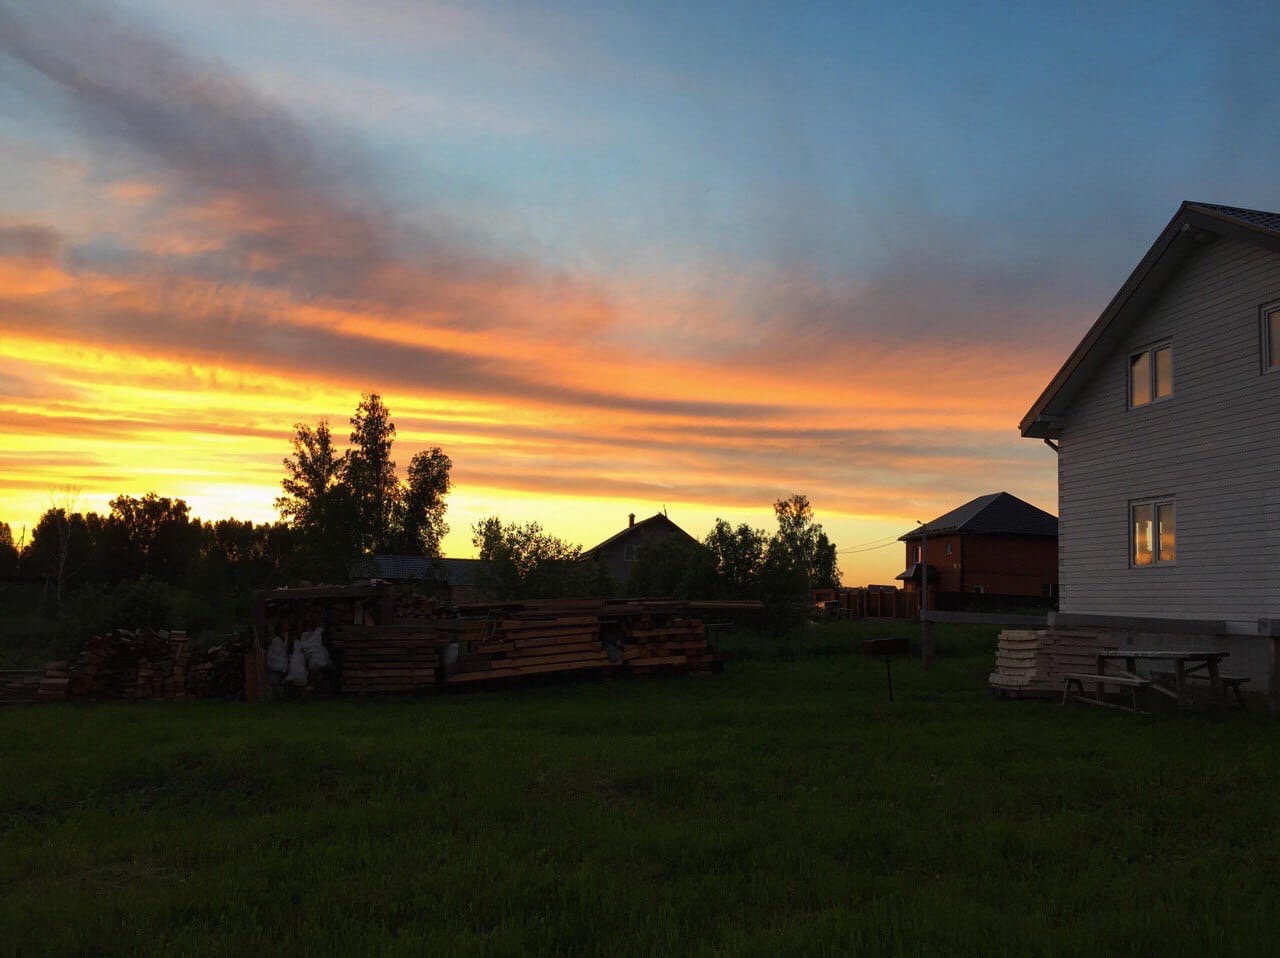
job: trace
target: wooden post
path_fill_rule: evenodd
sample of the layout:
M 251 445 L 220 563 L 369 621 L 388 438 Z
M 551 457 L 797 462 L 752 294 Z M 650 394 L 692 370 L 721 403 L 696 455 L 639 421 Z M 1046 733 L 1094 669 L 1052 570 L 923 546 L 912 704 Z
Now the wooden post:
M 923 667 L 928 668 L 934 663 L 935 649 L 931 625 L 927 619 L 927 598 L 928 592 L 927 571 L 929 567 L 927 561 L 927 525 L 922 523 L 922 542 L 919 565 L 920 581 L 920 608 L 922 663 Z

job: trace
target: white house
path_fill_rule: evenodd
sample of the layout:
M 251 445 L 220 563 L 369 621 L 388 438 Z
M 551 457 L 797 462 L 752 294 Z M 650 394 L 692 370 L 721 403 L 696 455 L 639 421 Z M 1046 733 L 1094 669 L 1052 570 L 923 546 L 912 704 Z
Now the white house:
M 1183 205 L 1023 419 L 1021 435 L 1043 439 L 1058 450 L 1060 607 L 1053 624 L 1117 629 L 1120 645 L 1210 647 L 1229 650 L 1228 671 L 1251 676 L 1254 689 L 1280 691 L 1280 449 L 1280 214 L 1191 202 Z

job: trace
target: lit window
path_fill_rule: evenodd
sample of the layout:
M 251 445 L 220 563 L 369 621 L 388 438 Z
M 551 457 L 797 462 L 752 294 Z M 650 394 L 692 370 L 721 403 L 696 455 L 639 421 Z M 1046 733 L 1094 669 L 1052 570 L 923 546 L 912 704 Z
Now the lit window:
M 1142 567 L 1175 562 L 1176 558 L 1176 514 L 1174 502 L 1168 500 L 1136 502 L 1131 507 L 1131 565 Z
M 1264 369 L 1269 370 L 1280 368 L 1280 305 L 1273 304 L 1263 308 L 1263 322 L 1262 329 Z
M 1129 394 L 1130 406 L 1135 407 L 1145 405 L 1157 399 L 1163 399 L 1173 394 L 1173 381 L 1172 349 L 1170 343 L 1163 343 L 1130 356 L 1129 385 Z

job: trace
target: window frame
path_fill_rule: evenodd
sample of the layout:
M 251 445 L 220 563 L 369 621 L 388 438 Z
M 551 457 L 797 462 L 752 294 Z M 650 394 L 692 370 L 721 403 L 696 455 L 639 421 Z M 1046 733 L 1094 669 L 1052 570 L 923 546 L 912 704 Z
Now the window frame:
M 633 563 L 638 561 L 640 546 L 639 544 L 624 544 L 623 559 L 624 563 Z
M 1270 316 L 1280 314 L 1280 300 L 1275 300 L 1259 306 L 1260 361 L 1262 375 L 1280 372 L 1280 355 L 1273 361 L 1273 350 L 1277 345 L 1272 342 L 1270 332 Z
M 1128 564 L 1131 569 L 1145 570 L 1175 566 L 1178 562 L 1177 533 L 1178 510 L 1175 495 L 1162 495 L 1131 500 L 1128 504 L 1127 515 Z M 1152 510 L 1153 537 L 1152 560 L 1149 564 L 1141 564 L 1136 561 L 1135 510 L 1148 505 Z M 1175 528 L 1174 539 L 1174 558 L 1167 560 L 1160 559 L 1159 509 L 1165 505 L 1173 507 Z
M 1125 370 L 1127 409 L 1140 409 L 1173 399 L 1176 394 L 1176 380 L 1172 338 L 1165 338 L 1129 353 Z M 1150 399 L 1140 404 L 1134 403 L 1133 374 L 1133 365 L 1135 360 L 1144 355 L 1148 357 Z M 1166 347 L 1169 351 L 1170 361 L 1170 392 L 1164 396 L 1157 396 L 1157 366 L 1156 353 Z

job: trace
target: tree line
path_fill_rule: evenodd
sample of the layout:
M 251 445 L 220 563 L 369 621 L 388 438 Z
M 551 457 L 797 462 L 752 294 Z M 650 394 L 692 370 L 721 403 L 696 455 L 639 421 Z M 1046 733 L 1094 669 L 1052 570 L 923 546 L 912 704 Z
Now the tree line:
M 379 394 L 366 393 L 350 418 L 349 445 L 341 450 L 327 420 L 295 426 L 276 504 L 281 520 L 265 523 L 231 519 L 203 521 L 193 517 L 185 500 L 156 495 L 115 497 L 105 513 L 76 510 L 73 495 L 46 511 L 29 534 L 15 543 L 11 527 L 0 522 L 0 580 L 23 579 L 40 584 L 38 607 L 53 614 L 94 621 L 93 627 L 115 624 L 171 624 L 196 629 L 205 624 L 230 621 L 247 611 L 250 591 L 308 581 L 346 581 L 351 561 L 374 553 L 438 557 L 448 528 L 446 514 L 453 462 L 438 446 L 415 453 L 401 479 L 393 453 L 396 428 Z M 807 604 L 809 589 L 837 583 L 836 549 L 815 519 L 807 497 L 799 495 L 775 503 L 775 532 L 719 521 L 701 542 L 674 536 L 642 547 L 629 582 L 614 582 L 604 564 L 582 561 L 583 548 L 546 532 L 538 523 L 507 523 L 492 515 L 472 525 L 472 542 L 480 558 L 482 586 L 496 599 L 575 597 L 633 594 L 682 598 L 763 598 L 774 608 Z

